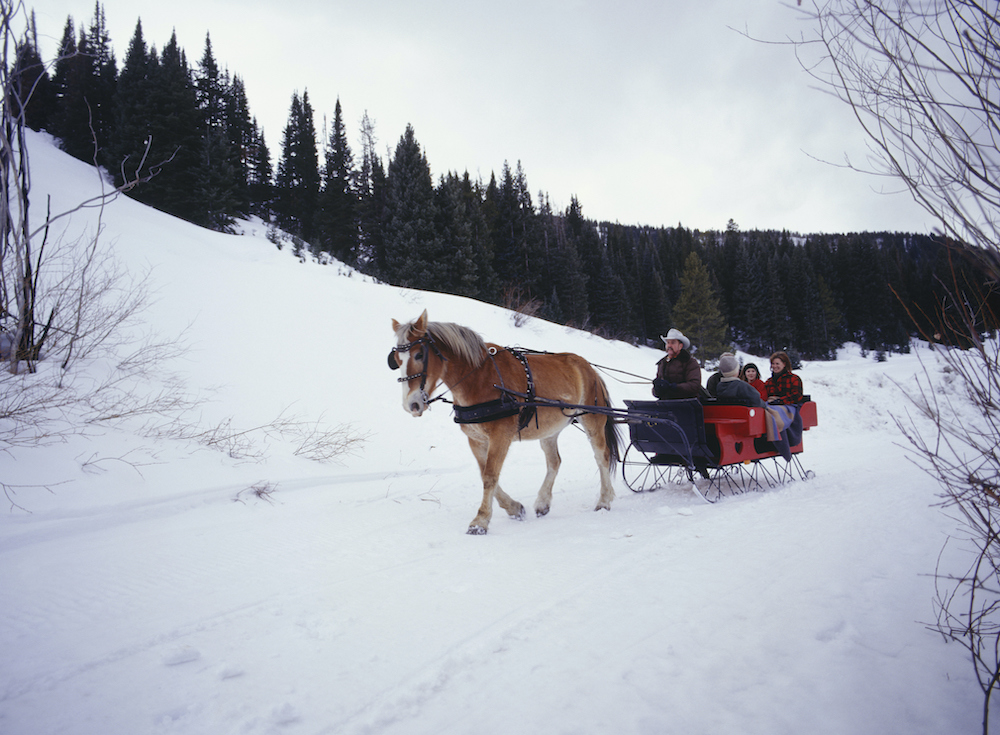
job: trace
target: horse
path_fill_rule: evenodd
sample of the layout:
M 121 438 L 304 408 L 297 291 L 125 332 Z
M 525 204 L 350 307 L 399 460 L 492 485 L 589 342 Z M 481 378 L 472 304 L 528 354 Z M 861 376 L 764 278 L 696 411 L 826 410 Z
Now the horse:
M 600 492 L 595 510 L 608 510 L 615 495 L 611 478 L 619 456 L 619 439 L 616 425 L 610 413 L 588 412 L 587 407 L 612 407 L 605 383 L 588 361 L 576 354 L 524 352 L 486 342 L 473 330 L 453 323 L 429 322 L 426 309 L 418 319 L 405 323 L 391 320 L 397 342 L 388 355 L 389 368 L 405 368 L 401 377 L 403 409 L 419 418 L 433 401 L 444 399 L 430 397 L 442 383 L 451 392 L 456 418 L 478 463 L 483 485 L 483 500 L 467 532 L 476 536 L 487 533 L 494 499 L 513 519 L 524 520 L 525 508 L 501 489 L 498 476 L 513 440 L 539 440 L 548 468 L 533 507 L 538 518 L 546 515 L 550 509 L 553 486 L 561 461 L 557 445 L 558 434 L 573 422 L 579 422 L 589 438 L 600 473 Z M 558 406 L 537 405 L 535 395 L 543 402 L 562 403 Z

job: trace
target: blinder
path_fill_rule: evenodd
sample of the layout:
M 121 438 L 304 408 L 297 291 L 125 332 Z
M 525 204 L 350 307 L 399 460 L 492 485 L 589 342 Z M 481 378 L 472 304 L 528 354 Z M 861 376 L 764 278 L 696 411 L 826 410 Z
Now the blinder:
M 427 374 L 428 345 L 442 361 L 447 361 L 431 337 L 427 335 L 405 344 L 398 345 L 390 350 L 387 360 L 389 368 L 393 370 L 400 369 L 402 361 L 397 358 L 397 353 L 406 352 L 418 345 L 423 349 L 420 359 L 424 367 L 421 372 L 399 378 L 398 382 L 404 383 L 414 379 L 420 379 L 422 392 L 425 386 Z

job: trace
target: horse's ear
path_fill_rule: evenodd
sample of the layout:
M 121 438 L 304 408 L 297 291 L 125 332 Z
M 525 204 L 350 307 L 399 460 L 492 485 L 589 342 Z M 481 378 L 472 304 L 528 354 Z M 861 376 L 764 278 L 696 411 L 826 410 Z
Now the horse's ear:
M 392 320 L 393 333 L 397 333 L 401 325 L 400 324 L 394 317 Z
M 421 336 L 427 332 L 428 316 L 426 308 L 414 324 L 413 328 L 417 336 Z

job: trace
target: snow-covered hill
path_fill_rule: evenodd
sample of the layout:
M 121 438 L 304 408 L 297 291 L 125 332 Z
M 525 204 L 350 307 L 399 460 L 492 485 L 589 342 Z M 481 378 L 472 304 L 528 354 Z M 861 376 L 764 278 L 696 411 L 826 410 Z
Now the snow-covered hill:
M 515 522 L 497 514 L 485 538 L 464 534 L 482 496 L 475 461 L 444 404 L 415 420 L 402 410 L 397 375 L 385 369 L 392 319 L 411 320 L 426 308 L 433 320 L 460 322 L 501 344 L 577 352 L 596 363 L 650 376 L 659 354 L 536 320 L 517 328 L 508 312 L 470 300 L 379 285 L 335 267 L 301 263 L 249 226 L 242 237 L 201 230 L 123 198 L 104 211 L 102 237 L 132 273 L 148 272 L 154 297 L 143 318 L 158 336 L 183 341 L 186 354 L 154 367 L 182 376 L 186 393 L 201 401 L 193 423 L 251 429 L 282 418 L 348 428 L 365 442 L 336 465 L 296 456 L 294 440 L 252 432 L 262 457 L 236 459 L 190 440 L 143 436 L 136 425 L 110 427 L 45 448 L 0 454 L 0 482 L 16 488 L 17 505 L 0 515 L 0 728 L 4 735 L 184 733 L 337 733 L 506 735 L 512 733 L 724 733 L 866 735 L 972 732 L 979 729 L 981 697 L 963 650 L 929 631 L 935 560 L 953 523 L 935 507 L 937 486 L 910 462 L 890 414 L 906 407 L 898 388 L 920 369 L 915 354 L 874 362 L 847 348 L 834 363 L 809 363 L 799 372 L 819 409 L 819 426 L 806 434 L 804 460 L 816 479 L 706 505 L 683 486 L 635 496 L 616 478 L 618 496 L 610 512 L 593 512 L 599 482 L 588 444 L 573 428 L 560 440 L 564 462 L 548 517 Z M 84 200 L 99 187 L 95 172 L 32 136 L 33 192 L 52 195 L 54 212 Z M 529 506 L 545 471 L 538 444 L 515 445 L 504 469 L 504 489 Z M 650 387 L 608 380 L 615 401 L 648 397 Z M 97 227 L 93 212 L 75 214 L 66 225 L 68 238 Z

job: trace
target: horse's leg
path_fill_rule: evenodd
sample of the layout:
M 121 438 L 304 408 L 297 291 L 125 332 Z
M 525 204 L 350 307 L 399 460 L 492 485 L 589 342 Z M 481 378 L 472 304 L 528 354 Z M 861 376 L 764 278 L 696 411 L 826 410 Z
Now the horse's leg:
M 558 434 L 541 439 L 540 443 L 546 459 L 547 472 L 535 502 L 535 511 L 538 518 L 549 513 L 554 482 L 561 464 L 561 458 L 557 447 Z
M 583 424 L 590 441 L 599 470 L 601 481 L 601 491 L 595 510 L 610 510 L 611 503 L 615 496 L 611 476 L 612 451 L 605 436 L 605 424 L 612 419 L 599 414 L 586 414 L 580 419 Z
M 495 497 L 500 506 L 511 516 L 519 520 L 523 520 L 525 513 L 523 505 L 514 500 L 501 489 L 498 483 L 501 468 L 510 445 L 510 441 L 490 441 L 469 436 L 470 447 L 478 462 L 483 483 L 483 501 L 476 516 L 470 524 L 468 533 L 475 535 L 485 534 L 492 514 L 492 502 Z

